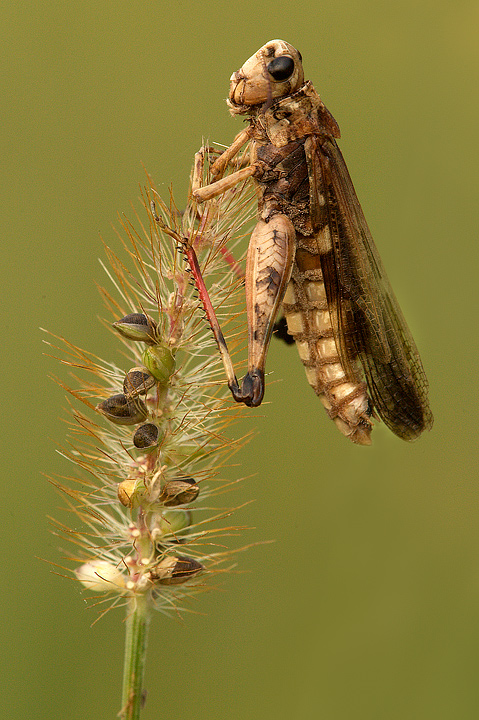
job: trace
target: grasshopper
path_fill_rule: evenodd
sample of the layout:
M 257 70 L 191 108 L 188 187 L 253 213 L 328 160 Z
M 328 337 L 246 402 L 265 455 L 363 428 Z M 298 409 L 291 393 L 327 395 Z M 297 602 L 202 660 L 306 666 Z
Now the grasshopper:
M 370 445 L 373 418 L 380 419 L 400 438 L 413 441 L 434 422 L 427 400 L 428 385 L 419 354 L 387 278 L 336 140 L 341 136 L 338 125 L 309 80 L 305 82 L 301 55 L 292 45 L 277 39 L 265 44 L 231 76 L 228 106 L 232 115 L 245 115 L 250 122 L 211 166 L 213 182 L 201 188 L 198 182 L 193 193 L 199 203 L 212 199 L 251 177 L 258 194 L 258 220 L 249 241 L 245 277 L 248 331 L 248 372 L 239 386 L 222 335 L 211 307 L 207 311 L 224 361 L 229 386 L 236 401 L 255 407 L 261 404 L 264 395 L 266 355 L 278 314 L 282 306 L 289 334 L 294 338 L 309 382 L 338 429 L 354 443 Z M 223 177 L 225 171 L 245 143 L 249 143 L 249 164 Z

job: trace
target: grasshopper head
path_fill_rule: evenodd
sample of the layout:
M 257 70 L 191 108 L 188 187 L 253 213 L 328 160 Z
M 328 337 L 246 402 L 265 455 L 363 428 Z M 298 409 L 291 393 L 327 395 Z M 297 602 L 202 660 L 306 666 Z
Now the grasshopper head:
M 304 84 L 304 76 L 301 55 L 293 46 L 281 40 L 277 39 L 268 42 L 246 61 L 240 70 L 231 75 L 228 105 L 232 114 L 249 113 L 255 106 L 270 105 L 276 100 L 296 92 Z

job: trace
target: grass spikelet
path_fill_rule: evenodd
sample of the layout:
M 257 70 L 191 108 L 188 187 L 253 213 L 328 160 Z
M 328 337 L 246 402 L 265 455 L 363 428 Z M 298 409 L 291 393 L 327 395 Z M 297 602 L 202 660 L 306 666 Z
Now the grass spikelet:
M 61 362 L 70 369 L 70 384 L 60 383 L 71 395 L 69 445 L 60 451 L 75 466 L 75 474 L 54 481 L 65 497 L 71 517 L 69 526 L 55 520 L 55 531 L 72 543 L 66 557 L 74 564 L 73 574 L 102 613 L 118 605 L 127 606 L 127 633 L 122 718 L 138 717 L 150 610 L 154 608 L 166 614 L 185 609 L 185 598 L 206 588 L 208 577 L 222 571 L 232 553 L 224 546 L 223 536 L 239 533 L 234 526 L 217 527 L 217 521 L 228 518 L 232 510 L 214 505 L 210 498 L 225 492 L 233 482 L 222 479 L 222 470 L 246 438 L 233 439 L 225 431 L 242 410 L 227 400 L 222 366 L 209 325 L 204 320 L 200 301 L 183 254 L 185 242 L 196 251 L 217 315 L 234 349 L 240 342 L 237 307 L 242 281 L 241 268 L 232 255 L 254 216 L 254 199 L 247 185 L 234 188 L 219 198 L 198 206 L 190 188 L 186 208 L 180 213 L 171 193 L 167 204 L 159 196 L 149 178 L 149 187 L 142 192 L 143 212 L 135 214 L 134 223 L 121 216 L 120 239 L 127 261 L 105 244 L 108 262 L 104 265 L 111 286 L 100 290 L 113 321 L 110 326 L 121 344 L 121 363 L 101 359 L 61 338 L 49 344 L 62 352 Z M 194 181 L 209 182 L 208 151 L 204 148 L 195 160 Z

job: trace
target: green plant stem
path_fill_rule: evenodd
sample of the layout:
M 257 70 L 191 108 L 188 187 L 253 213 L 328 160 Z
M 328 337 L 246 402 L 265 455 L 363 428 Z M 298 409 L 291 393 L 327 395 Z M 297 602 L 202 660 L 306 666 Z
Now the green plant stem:
M 148 633 L 150 617 L 150 611 L 146 597 L 142 596 L 136 596 L 129 601 L 127 608 L 125 649 L 121 716 L 122 720 L 139 720 L 140 712 L 144 702 L 143 685 L 145 668 Z

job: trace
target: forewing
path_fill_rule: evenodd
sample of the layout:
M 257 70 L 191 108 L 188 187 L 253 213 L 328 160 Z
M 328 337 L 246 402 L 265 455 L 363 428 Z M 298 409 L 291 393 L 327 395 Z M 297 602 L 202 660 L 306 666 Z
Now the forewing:
M 414 440 L 423 430 L 432 427 L 433 418 L 427 400 L 428 384 L 417 349 L 386 275 L 357 197 L 343 157 L 334 139 L 310 137 L 306 148 L 311 188 L 311 213 L 314 227 L 321 228 L 328 223 L 331 239 L 331 246 L 328 252 L 321 251 L 322 267 L 335 338 L 341 360 L 346 371 L 353 373 L 356 357 L 360 360 L 375 411 L 395 434 L 406 440 Z

